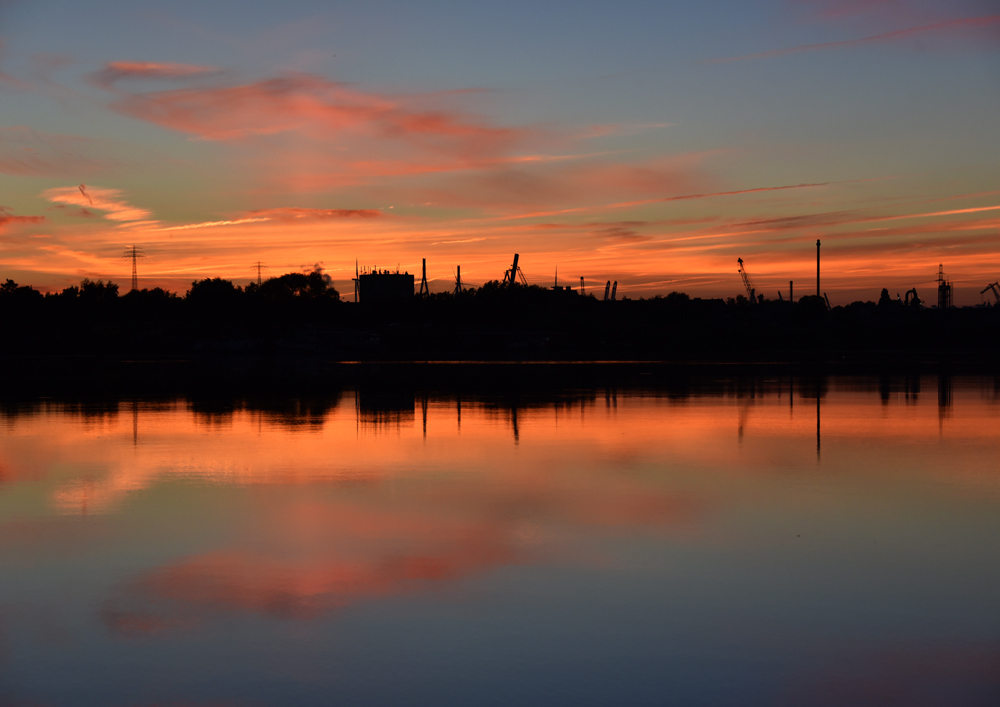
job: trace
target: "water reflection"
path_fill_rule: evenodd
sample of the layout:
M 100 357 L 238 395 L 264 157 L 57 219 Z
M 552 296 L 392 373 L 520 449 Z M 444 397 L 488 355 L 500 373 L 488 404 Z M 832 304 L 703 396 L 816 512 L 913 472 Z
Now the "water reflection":
M 289 693 L 319 705 L 336 693 L 347 703 L 468 703 L 488 694 L 505 703 L 660 703 L 666 698 L 727 704 L 867 703 L 887 693 L 899 702 L 987 704 L 999 693 L 1000 620 L 994 608 L 1000 568 L 993 549 L 1000 538 L 1000 389 L 995 378 L 845 378 L 761 376 L 648 386 L 614 385 L 577 389 L 357 386 L 313 396 L 9 401 L 0 406 L 0 614 L 6 649 L 0 653 L 0 704 L 287 704 Z

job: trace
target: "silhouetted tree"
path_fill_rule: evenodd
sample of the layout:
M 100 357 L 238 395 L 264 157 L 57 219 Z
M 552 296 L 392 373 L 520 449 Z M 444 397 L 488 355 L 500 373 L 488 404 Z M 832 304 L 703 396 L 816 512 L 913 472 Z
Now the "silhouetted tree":
M 86 278 L 81 282 L 78 293 L 78 297 L 82 301 L 94 303 L 115 301 L 118 297 L 119 285 L 110 281 L 106 283 L 99 279 L 95 281 Z
M 192 303 L 203 306 L 215 306 L 235 303 L 240 299 L 243 293 L 242 289 L 231 281 L 220 278 L 208 278 L 198 281 L 193 281 L 190 289 L 187 293 L 185 299 Z
M 42 294 L 30 286 L 21 286 L 14 281 L 8 278 L 4 284 L 0 285 L 0 300 L 11 306 L 15 306 L 31 302 L 40 301 L 44 299 Z
M 320 269 L 315 269 L 308 273 L 288 273 L 278 277 L 270 278 L 262 283 L 259 292 L 262 297 L 275 301 L 287 301 L 297 298 L 306 298 L 316 300 L 339 300 L 339 294 L 332 284 L 332 279 Z

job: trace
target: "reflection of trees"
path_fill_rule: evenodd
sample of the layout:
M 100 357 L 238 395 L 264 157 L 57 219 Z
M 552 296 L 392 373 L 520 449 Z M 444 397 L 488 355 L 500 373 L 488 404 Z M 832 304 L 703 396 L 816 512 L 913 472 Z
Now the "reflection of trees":
M 359 387 L 355 392 L 355 401 L 358 426 L 377 433 L 381 431 L 398 430 L 404 425 L 410 426 L 415 417 L 415 404 L 416 396 L 413 389 L 377 386 Z
M 645 378 L 632 377 L 622 381 L 604 380 L 585 385 L 547 384 L 535 374 L 518 383 L 506 378 L 491 384 L 487 375 L 481 384 L 472 385 L 467 378 L 450 383 L 438 379 L 427 386 L 392 376 L 383 381 L 362 381 L 346 388 L 353 389 L 358 425 L 383 430 L 413 424 L 418 397 L 429 405 L 452 407 L 458 419 L 462 408 L 480 410 L 513 426 L 522 422 L 524 413 L 552 409 L 557 415 L 594 407 L 601 397 L 605 408 L 616 410 L 619 398 L 640 397 L 680 403 L 693 398 L 737 399 L 748 413 L 758 399 L 789 396 L 810 401 L 827 397 L 831 389 L 876 394 L 885 405 L 894 402 L 916 405 L 928 384 L 936 388 L 943 418 L 949 414 L 955 388 L 980 390 L 985 400 L 1000 401 L 1000 377 L 936 375 L 929 381 L 916 374 L 869 376 L 835 376 L 799 374 L 709 376 L 703 373 L 686 375 L 675 374 Z M 9 424 L 18 419 L 53 413 L 94 421 L 115 419 L 123 408 L 129 413 L 137 400 L 140 413 L 182 404 L 193 414 L 197 424 L 208 426 L 230 425 L 233 416 L 241 411 L 258 414 L 263 422 L 291 428 L 321 427 L 344 395 L 344 386 L 327 381 L 315 392 L 303 393 L 298 385 L 283 395 L 279 385 L 266 386 L 267 394 L 232 394 L 227 392 L 152 396 L 123 394 L 53 396 L 44 398 L 26 396 L 0 398 L 0 418 Z
M 206 426 L 217 426 L 231 424 L 233 416 L 243 412 L 259 415 L 261 420 L 271 424 L 293 429 L 322 427 L 329 415 L 338 406 L 341 395 L 339 391 L 331 394 L 309 396 L 243 398 L 217 397 L 192 399 L 188 403 L 189 409 L 197 421 Z

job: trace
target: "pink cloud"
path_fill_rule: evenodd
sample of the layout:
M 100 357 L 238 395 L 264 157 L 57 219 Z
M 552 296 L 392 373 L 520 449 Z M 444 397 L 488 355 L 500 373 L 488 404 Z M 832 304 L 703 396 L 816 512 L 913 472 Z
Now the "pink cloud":
M 309 75 L 292 75 L 243 85 L 122 94 L 122 98 L 111 105 L 113 109 L 123 114 L 206 140 L 236 140 L 288 132 L 319 140 L 333 140 L 348 134 L 397 139 L 419 147 L 471 156 L 499 153 L 510 146 L 523 132 L 515 129 L 496 127 L 453 111 L 418 108 L 419 100 L 367 93 L 340 83 Z
M 1000 23 L 1000 14 L 981 17 L 959 19 L 888 32 L 857 39 L 804 45 L 733 57 L 720 58 L 708 60 L 704 63 L 724 63 L 747 60 L 764 59 L 812 51 L 849 48 L 892 42 L 916 36 L 939 32 L 992 26 Z
M 109 62 L 103 70 L 92 75 L 92 81 L 104 87 L 110 87 L 119 80 L 136 79 L 180 79 L 219 73 L 219 69 L 215 67 L 173 63 L 142 62 L 130 61 Z

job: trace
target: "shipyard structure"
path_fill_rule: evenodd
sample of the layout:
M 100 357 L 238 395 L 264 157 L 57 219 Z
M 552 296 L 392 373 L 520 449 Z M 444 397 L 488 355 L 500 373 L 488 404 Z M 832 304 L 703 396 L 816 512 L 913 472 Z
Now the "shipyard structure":
M 369 271 L 359 273 L 355 279 L 355 297 L 357 302 L 368 304 L 384 304 L 406 302 L 412 300 L 414 295 L 414 276 L 408 273 L 392 272 L 373 269 Z

